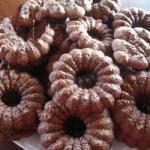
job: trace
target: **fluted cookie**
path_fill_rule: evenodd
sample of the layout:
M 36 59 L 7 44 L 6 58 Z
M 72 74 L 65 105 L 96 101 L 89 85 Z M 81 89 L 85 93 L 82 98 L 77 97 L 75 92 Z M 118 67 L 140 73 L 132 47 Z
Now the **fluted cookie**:
M 144 10 L 135 8 L 130 8 L 132 9 L 125 9 L 120 12 L 116 14 L 115 19 L 113 23 L 115 29 L 114 36 L 115 40 L 112 42 L 113 54 L 116 61 L 120 64 L 127 67 L 130 67 L 137 70 L 144 70 L 148 68 L 149 68 L 150 64 L 150 27 L 149 18 L 150 14 Z
M 91 48 L 99 51 L 103 51 L 105 53 L 110 53 L 111 51 L 112 33 L 111 29 L 105 24 L 103 24 L 101 20 L 96 20 L 91 17 L 84 17 L 84 18 L 77 20 L 68 22 L 66 30 L 69 35 L 70 39 L 75 42 L 78 46 L 80 48 Z
M 18 65 L 24 67 L 26 67 L 30 65 L 37 65 L 42 59 L 45 55 L 47 55 L 50 50 L 50 47 L 53 42 L 54 32 L 54 31 L 49 24 L 48 24 L 44 21 L 38 24 L 37 24 L 30 29 L 30 27 L 28 32 L 25 31 L 23 32 L 22 30 L 25 28 L 21 28 L 21 30 L 22 31 L 17 32 L 15 28 L 16 27 L 14 23 L 13 25 L 13 20 L 9 18 L 5 18 L 1 21 L 0 26 L 0 59 L 7 63 L 11 65 Z M 25 32 L 25 34 L 21 34 L 24 33 Z
M 96 19 L 101 19 L 103 23 L 105 23 L 109 25 L 109 26 L 113 26 L 111 25 L 115 15 L 119 10 L 120 12 L 120 0 L 94 0 L 93 3 L 92 8 L 87 14 L 87 15 L 92 17 Z
M 108 112 L 106 110 L 101 114 L 89 114 L 88 116 L 84 116 L 84 114 L 78 112 L 81 110 L 77 110 L 76 114 L 71 112 L 73 111 L 68 109 L 63 105 L 61 105 L 56 103 L 52 101 L 47 103 L 44 110 L 40 115 L 40 119 L 41 123 L 40 123 L 38 128 L 38 132 L 41 136 L 41 141 L 42 145 L 48 149 L 54 150 L 57 149 L 70 149 L 74 150 L 78 149 L 87 150 L 94 149 L 109 150 L 110 147 L 113 141 L 114 136 L 113 133 L 113 124 L 110 117 L 109 116 Z
M 38 112 L 40 112 L 43 107 L 43 106 L 45 99 L 43 88 L 36 79 L 30 76 L 29 74 L 25 73 L 18 73 L 17 71 L 13 70 L 1 70 L 0 73 L 0 79 L 1 77 L 0 84 L 0 114 L 0 139 L 3 140 L 15 140 L 28 135 L 28 136 L 32 134 L 36 129 L 38 122 Z
M 119 68 L 113 64 L 113 62 L 111 58 L 106 56 L 101 52 L 99 51 L 95 51 L 91 49 L 86 48 L 84 49 L 75 49 L 70 52 L 70 53 L 62 55 L 59 60 L 59 61 L 54 64 L 53 68 L 53 72 L 50 74 L 49 79 L 52 84 L 51 85 L 51 92 L 54 96 L 53 100 L 61 103 L 65 103 L 70 107 L 73 109 L 76 108 L 76 105 L 82 107 L 82 110 L 86 112 L 90 111 L 97 112 L 102 112 L 104 108 L 109 107 L 110 107 L 114 104 L 115 98 L 119 95 L 121 91 L 120 86 L 122 83 L 122 79 L 119 74 Z M 89 87 L 83 88 L 85 87 L 80 87 L 80 85 L 78 85 L 78 78 L 82 73 L 91 74 L 95 79 L 93 84 Z
M 149 136 L 150 138 L 150 131 L 149 133 L 150 127 L 150 98 L 149 100 L 150 92 L 150 86 L 149 88 L 150 82 L 150 72 L 144 71 L 142 71 L 135 74 L 129 74 L 124 77 L 124 82 L 122 86 L 122 93 L 119 98 L 115 101 L 115 104 L 113 108 L 113 116 L 115 124 L 117 130 L 116 134 L 119 140 L 126 143 L 131 147 L 135 147 L 141 149 L 148 149 L 150 146 L 150 141 Z
M 43 18 L 47 17 L 55 19 L 64 19 L 68 17 L 71 19 L 75 19 L 80 18 L 84 16 L 86 12 L 90 11 L 92 7 L 92 1 L 90 0 L 57 0 L 46 0 L 48 1 L 43 1 L 43 3 L 36 15 L 36 19 L 41 20 Z

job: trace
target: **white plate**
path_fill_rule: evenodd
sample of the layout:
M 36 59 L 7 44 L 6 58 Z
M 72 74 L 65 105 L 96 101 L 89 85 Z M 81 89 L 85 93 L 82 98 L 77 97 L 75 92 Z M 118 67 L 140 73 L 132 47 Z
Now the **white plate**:
M 42 147 L 40 143 L 40 139 L 39 135 L 36 134 L 28 138 L 22 138 L 22 139 L 18 141 L 14 141 L 16 144 L 25 150 L 46 150 L 46 149 Z M 126 146 L 125 144 L 119 143 L 115 141 L 113 144 L 113 145 L 111 149 L 112 150 L 135 150 L 137 149 L 132 149 Z
M 39 135 L 36 134 L 28 138 L 24 138 L 18 141 L 15 141 L 15 143 L 25 150 L 46 150 L 41 146 L 40 141 Z M 147 10 L 150 10 L 150 3 L 149 5 L 150 0 L 121 0 L 122 6 L 123 8 L 130 7 L 134 7 L 143 8 Z M 132 149 L 128 147 L 124 144 L 116 142 L 114 142 L 112 147 L 111 150 L 134 150 L 136 149 Z

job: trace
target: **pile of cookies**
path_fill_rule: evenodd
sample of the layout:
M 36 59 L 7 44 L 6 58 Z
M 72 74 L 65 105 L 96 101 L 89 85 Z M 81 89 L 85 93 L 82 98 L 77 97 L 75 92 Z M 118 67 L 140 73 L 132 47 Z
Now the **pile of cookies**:
M 132 8 L 120 9 L 121 4 L 119 0 L 29 0 L 18 8 L 17 15 L 10 18 L 3 18 L 0 23 L 0 98 L 0 140 L 16 140 L 30 135 L 37 131 L 40 135 L 42 145 L 49 150 L 106 150 L 110 149 L 115 137 L 118 141 L 126 143 L 128 146 L 147 150 L 150 146 L 150 46 L 150 12 L 137 8 Z

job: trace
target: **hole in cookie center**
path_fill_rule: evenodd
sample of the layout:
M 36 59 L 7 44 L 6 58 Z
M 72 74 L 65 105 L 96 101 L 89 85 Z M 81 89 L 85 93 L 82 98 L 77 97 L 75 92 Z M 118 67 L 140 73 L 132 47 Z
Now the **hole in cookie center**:
M 45 21 L 39 23 L 35 23 L 33 20 L 33 25 L 31 26 L 19 26 L 15 28 L 17 29 L 15 29 L 18 35 L 19 36 L 25 40 L 26 41 L 29 39 L 34 39 L 32 40 L 40 38 L 43 33 L 44 33 L 46 25 L 47 25 Z
M 7 91 L 3 94 L 2 99 L 2 101 L 8 106 L 14 107 L 15 106 L 19 104 L 21 100 L 21 96 L 18 92 L 14 91 L 13 91 L 9 90 L 11 91 Z
M 85 124 L 81 119 L 75 117 L 71 117 L 67 119 L 64 123 L 64 129 L 67 135 L 68 134 L 70 136 L 74 137 L 75 138 L 79 138 L 84 135 L 86 129 L 86 125 Z
M 17 35 L 23 39 L 23 40 L 27 41 L 28 37 L 28 35 L 29 35 L 31 31 L 31 27 L 27 26 L 22 26 L 24 27 L 16 27 L 15 32 L 16 30 Z
M 86 71 L 80 71 L 76 76 L 76 83 L 79 87 L 88 89 L 93 87 L 95 85 L 96 81 L 96 75 L 93 73 Z
M 150 96 L 144 95 L 140 95 L 142 96 L 137 96 L 139 97 L 136 102 L 137 108 L 142 112 L 146 114 L 150 114 Z
M 93 3 L 97 3 L 101 2 L 101 0 L 93 0 Z
M 88 33 L 91 37 L 96 39 L 99 40 L 103 40 L 103 35 L 99 33 L 96 29 L 91 29 L 93 30 L 88 31 Z

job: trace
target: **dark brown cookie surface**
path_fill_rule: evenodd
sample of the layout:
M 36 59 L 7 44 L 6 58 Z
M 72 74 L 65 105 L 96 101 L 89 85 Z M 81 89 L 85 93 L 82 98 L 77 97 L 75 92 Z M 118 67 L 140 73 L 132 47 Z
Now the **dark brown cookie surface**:
M 91 17 L 85 17 L 83 18 L 75 21 L 71 21 L 67 23 L 67 27 L 66 30 L 68 33 L 71 40 L 75 42 L 78 46 L 80 48 L 91 48 L 99 51 L 103 51 L 105 53 L 110 53 L 111 51 L 112 32 L 108 27 L 105 23 L 104 25 L 101 20 L 96 20 Z
M 50 26 L 50 25 L 45 22 L 46 21 L 42 22 L 36 26 L 36 25 L 31 28 L 31 30 L 27 31 L 25 31 L 25 35 L 27 36 L 21 35 L 20 34 L 25 30 L 18 31 L 18 33 L 16 32 L 15 27 L 17 25 L 14 25 L 12 19 L 8 18 L 5 18 L 1 21 L 0 26 L 0 40 L 1 48 L 0 55 L 0 59 L 9 64 L 13 65 L 26 66 L 30 65 L 34 65 L 38 64 L 45 55 L 48 54 L 50 47 L 53 42 L 54 31 Z
M 107 111 L 105 111 L 101 114 L 96 114 L 98 115 L 91 114 L 87 116 L 80 112 L 80 108 L 75 113 L 71 110 L 67 108 L 63 105 L 58 104 L 54 102 L 48 102 L 45 106 L 45 107 L 44 111 L 40 114 L 40 120 L 41 122 L 38 128 L 38 131 L 41 136 L 41 141 L 43 146 L 49 149 L 81 149 L 85 150 L 96 149 L 108 150 L 110 147 L 112 143 L 113 139 L 113 125 L 110 117 Z
M 150 64 L 150 27 L 149 18 L 150 14 L 146 11 L 141 9 L 133 8 L 129 8 L 131 9 L 125 9 L 117 13 L 114 20 L 113 25 L 115 29 L 114 36 L 115 40 L 112 42 L 113 54 L 116 61 L 120 64 L 127 67 L 130 67 L 137 70 L 144 70 L 148 68 L 149 68 Z
M 136 147 L 140 149 L 146 149 L 150 147 L 150 141 L 149 136 L 150 138 L 150 131 L 149 133 L 150 127 L 150 88 L 149 84 L 150 80 L 150 73 L 145 71 L 143 71 L 136 74 L 129 74 L 124 78 L 124 82 L 122 88 L 124 90 L 121 95 L 120 98 L 115 101 L 115 104 L 113 110 L 113 117 L 116 124 L 117 134 L 118 139 L 123 142 L 125 142 L 131 147 Z
M 18 139 L 18 135 L 21 139 L 20 135 L 24 135 L 24 133 L 32 132 L 36 129 L 37 125 L 37 121 L 38 119 L 37 114 L 42 108 L 45 98 L 43 90 L 43 88 L 36 79 L 32 78 L 29 74 L 25 73 L 18 73 L 14 70 L 1 70 L 0 73 L 0 79 L 1 77 L 0 86 L 0 95 L 1 99 L 0 104 L 0 126 L 1 138 L 10 140 Z
M 23 4 L 20 8 L 18 12 L 18 22 L 21 24 L 32 24 L 32 22 L 33 20 L 38 21 L 42 20 L 44 18 L 48 18 L 58 20 L 63 20 L 68 17 L 71 19 L 75 19 L 80 18 L 84 16 L 86 12 L 90 11 L 92 7 L 92 1 L 90 0 L 58 0 L 60 1 L 54 0 L 37 0 L 39 1 L 33 0 L 29 0 Z
M 49 79 L 51 83 L 51 94 L 54 95 L 54 100 L 56 99 L 57 102 L 64 103 L 68 103 L 69 107 L 75 107 L 72 105 L 80 105 L 80 107 L 83 107 L 83 111 L 90 111 L 99 112 L 103 111 L 104 108 L 112 106 L 114 102 L 115 98 L 120 92 L 120 85 L 122 82 L 122 80 L 119 74 L 119 69 L 113 63 L 111 58 L 106 56 L 101 52 L 100 51 L 96 51 L 86 48 L 88 49 L 75 49 L 70 52 L 70 53 L 62 55 L 59 60 L 58 62 L 53 65 L 53 72 L 50 74 Z M 94 83 L 92 83 L 92 87 L 88 87 L 84 88 L 79 86 L 77 81 L 78 77 L 83 72 L 87 72 L 87 74 L 90 74 L 95 77 Z M 74 98 L 75 95 L 75 100 Z
M 111 25 L 115 15 L 119 10 L 120 12 L 120 0 L 93 0 L 93 3 L 92 8 L 87 14 L 87 15 L 92 17 L 96 19 L 101 19 L 103 23 L 105 23 L 110 26 L 113 26 Z

